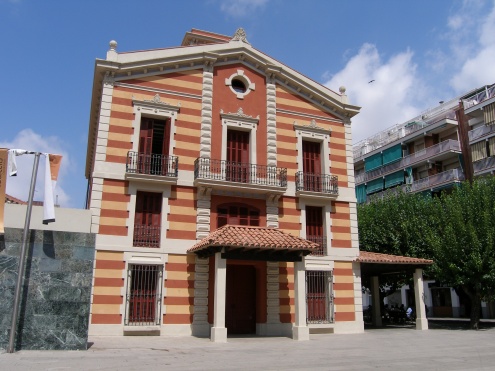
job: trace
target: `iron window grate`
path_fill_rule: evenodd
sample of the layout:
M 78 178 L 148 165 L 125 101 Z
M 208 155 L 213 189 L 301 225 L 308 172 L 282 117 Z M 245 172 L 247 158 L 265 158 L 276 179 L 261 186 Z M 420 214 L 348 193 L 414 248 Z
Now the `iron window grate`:
M 306 294 L 307 324 L 314 324 L 331 323 L 334 321 L 333 317 L 334 313 L 333 306 L 333 281 L 331 272 L 323 271 L 306 271 Z
M 126 313 L 124 323 L 130 326 L 141 326 L 160 325 L 161 321 L 161 309 L 163 266 L 157 265 L 139 265 L 131 264 L 128 269 L 127 276 L 128 280 L 126 298 Z

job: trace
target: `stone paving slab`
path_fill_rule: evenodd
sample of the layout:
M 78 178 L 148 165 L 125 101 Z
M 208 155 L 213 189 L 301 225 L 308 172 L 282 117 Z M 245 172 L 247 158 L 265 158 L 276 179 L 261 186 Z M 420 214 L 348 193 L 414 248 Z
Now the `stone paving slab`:
M 341 335 L 337 334 L 311 335 L 311 341 L 298 342 L 288 338 L 272 337 L 243 337 L 229 338 L 226 344 L 213 343 L 208 339 L 189 337 L 91 337 L 91 347 L 86 351 L 20 351 L 14 354 L 0 353 L 0 370 L 188 370 L 392 370 L 495 370 L 495 327 L 482 330 L 436 329 L 421 331 L 405 328 L 367 330 L 362 334 Z

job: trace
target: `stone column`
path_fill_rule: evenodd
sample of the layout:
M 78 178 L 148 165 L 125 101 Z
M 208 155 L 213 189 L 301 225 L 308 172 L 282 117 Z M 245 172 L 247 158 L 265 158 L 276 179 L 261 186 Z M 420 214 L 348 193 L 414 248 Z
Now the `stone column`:
M 305 270 L 304 257 L 302 262 L 296 262 L 294 268 L 295 280 L 294 278 L 295 300 L 295 324 L 293 328 L 293 340 L 309 340 L 309 328 L 306 321 L 307 314 L 306 313 L 306 299 Z
M 209 258 L 200 258 L 196 256 L 195 269 L 194 292 L 194 304 L 193 327 L 193 336 L 207 337 L 209 333 L 210 327 L 208 321 L 208 293 L 209 277 L 208 273 L 209 269 Z
M 215 275 L 214 298 L 214 321 L 213 326 L 211 329 L 211 341 L 224 343 L 227 342 L 227 330 L 225 326 L 225 316 L 226 294 L 226 259 L 222 259 L 220 251 L 215 254 Z
M 378 327 L 382 326 L 381 307 L 380 293 L 379 284 L 379 277 L 374 275 L 371 279 L 371 284 L 372 306 L 372 322 L 374 326 Z
M 428 330 L 428 321 L 426 317 L 426 311 L 424 299 L 423 274 L 421 268 L 417 268 L 414 274 L 414 288 L 415 292 L 416 312 L 416 330 Z
M 279 297 L 280 293 L 279 286 L 279 278 L 280 274 L 279 269 L 279 262 L 267 262 L 267 335 L 272 333 L 272 329 L 268 329 L 269 325 L 280 326 L 280 301 Z

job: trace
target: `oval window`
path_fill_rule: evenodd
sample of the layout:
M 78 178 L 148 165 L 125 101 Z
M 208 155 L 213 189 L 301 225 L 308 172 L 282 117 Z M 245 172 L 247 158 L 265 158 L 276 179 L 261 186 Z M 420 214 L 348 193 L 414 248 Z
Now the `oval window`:
M 231 85 L 235 92 L 240 93 L 245 93 L 247 89 L 245 84 L 242 80 L 238 79 L 233 79 L 231 83 Z

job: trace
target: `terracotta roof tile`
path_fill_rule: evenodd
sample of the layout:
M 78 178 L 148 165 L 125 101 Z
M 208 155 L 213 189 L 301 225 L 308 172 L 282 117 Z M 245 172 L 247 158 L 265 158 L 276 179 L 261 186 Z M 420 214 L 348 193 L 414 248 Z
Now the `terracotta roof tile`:
M 384 254 L 364 251 L 360 251 L 359 256 L 356 261 L 363 263 L 370 263 L 393 264 L 415 264 L 428 265 L 433 264 L 433 260 L 419 258 L 400 256 Z
M 213 246 L 222 246 L 265 249 L 288 250 L 313 250 L 319 247 L 319 245 L 299 237 L 294 236 L 278 229 L 258 227 L 242 226 L 226 225 L 211 233 L 193 246 L 187 252 L 195 252 Z

